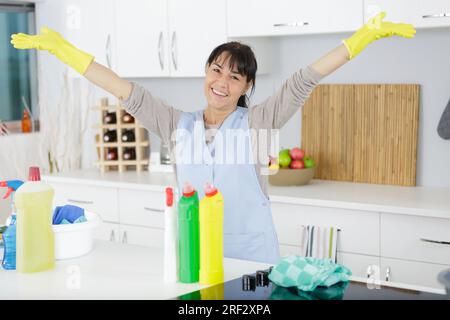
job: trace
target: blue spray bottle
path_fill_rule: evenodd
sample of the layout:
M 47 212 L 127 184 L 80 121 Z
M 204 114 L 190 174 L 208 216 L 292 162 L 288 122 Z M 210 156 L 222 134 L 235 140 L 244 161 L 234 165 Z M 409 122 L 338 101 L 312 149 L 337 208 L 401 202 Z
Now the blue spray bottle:
M 4 250 L 4 254 L 2 263 L 2 267 L 7 270 L 16 270 L 16 212 L 14 202 L 14 192 L 25 182 L 18 180 L 10 180 L 8 181 L 0 181 L 0 187 L 4 187 L 9 188 L 3 199 L 7 199 L 11 194 L 12 206 L 12 211 L 10 219 L 9 224 L 6 230 L 3 234 Z

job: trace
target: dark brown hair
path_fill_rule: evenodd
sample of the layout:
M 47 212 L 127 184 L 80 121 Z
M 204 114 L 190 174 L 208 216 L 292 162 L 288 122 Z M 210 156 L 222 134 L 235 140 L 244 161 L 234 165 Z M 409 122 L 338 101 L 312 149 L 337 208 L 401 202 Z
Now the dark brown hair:
M 252 82 L 252 89 L 250 95 L 250 97 L 253 93 L 255 88 L 255 81 L 257 68 L 257 64 L 255 56 L 252 50 L 249 46 L 236 41 L 232 41 L 220 45 L 213 50 L 207 60 L 207 66 L 211 64 L 224 52 L 228 54 L 227 59 L 229 58 L 229 64 L 230 70 L 235 65 L 239 74 L 247 77 L 247 83 Z M 238 106 L 244 107 L 248 107 L 249 97 L 246 95 L 242 95 L 238 101 Z

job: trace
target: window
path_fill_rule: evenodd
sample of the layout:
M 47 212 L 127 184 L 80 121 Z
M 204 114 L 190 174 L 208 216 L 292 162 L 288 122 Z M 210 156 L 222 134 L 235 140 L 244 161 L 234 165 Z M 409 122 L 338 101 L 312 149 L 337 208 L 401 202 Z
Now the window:
M 0 119 L 6 126 L 10 132 L 21 132 L 20 122 L 27 107 L 32 114 L 33 119 L 37 119 L 37 80 L 36 55 L 35 50 L 18 50 L 13 47 L 10 42 L 10 36 L 14 33 L 35 33 L 35 25 L 34 4 L 15 2 L 3 2 L 0 0 Z

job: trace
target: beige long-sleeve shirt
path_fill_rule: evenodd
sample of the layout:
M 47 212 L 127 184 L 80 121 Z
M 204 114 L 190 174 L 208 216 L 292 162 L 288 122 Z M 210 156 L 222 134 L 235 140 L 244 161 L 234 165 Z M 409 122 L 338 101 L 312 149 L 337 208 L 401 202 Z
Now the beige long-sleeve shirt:
M 288 79 L 284 83 L 276 93 L 269 97 L 261 103 L 250 107 L 248 111 L 249 115 L 249 129 L 262 130 L 280 129 L 295 113 L 305 102 L 312 91 L 322 78 L 323 76 L 310 66 L 296 72 Z M 145 128 L 158 136 L 172 148 L 174 147 L 171 138 L 173 131 L 177 128 L 178 122 L 183 112 L 155 97 L 147 90 L 138 84 L 133 82 L 133 88 L 130 96 L 122 102 L 123 107 L 141 123 Z M 255 167 L 260 185 L 263 192 L 267 197 L 268 193 L 268 177 L 263 173 L 268 161 L 268 157 L 266 161 L 256 161 Z M 258 140 L 252 144 L 253 152 L 255 158 L 262 152 L 268 155 L 272 144 L 270 140 L 264 144 L 260 144 Z M 255 149 L 262 145 L 268 146 L 265 151 Z M 208 142 L 212 141 L 212 137 L 207 134 Z M 270 153 L 272 156 L 277 154 Z

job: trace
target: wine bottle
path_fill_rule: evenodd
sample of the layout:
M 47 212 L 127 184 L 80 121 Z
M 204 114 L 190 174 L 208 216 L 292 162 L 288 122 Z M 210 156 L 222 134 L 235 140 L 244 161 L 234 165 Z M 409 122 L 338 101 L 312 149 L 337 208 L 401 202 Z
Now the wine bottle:
M 122 122 L 127 124 L 128 123 L 134 123 L 134 117 L 129 114 L 130 113 L 125 112 L 122 117 Z
M 125 148 L 123 154 L 123 159 L 126 160 L 135 160 L 136 158 L 136 152 L 134 148 Z
M 116 130 L 109 130 L 104 133 L 103 138 L 104 142 L 113 142 L 117 141 L 117 135 Z
M 122 141 L 125 142 L 133 142 L 135 141 L 135 137 L 134 130 L 125 130 L 122 134 Z
M 104 118 L 104 123 L 107 124 L 116 124 L 117 121 L 116 114 L 115 112 L 107 112 Z
M 108 149 L 106 158 L 111 161 L 112 160 L 117 160 L 118 156 L 117 158 L 117 148 L 111 148 L 109 149 Z

